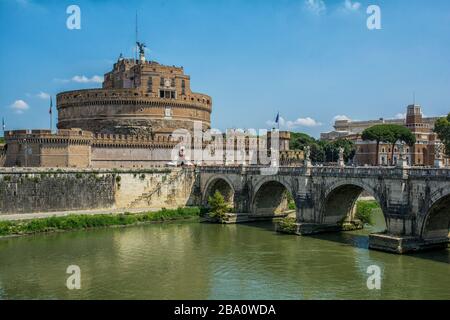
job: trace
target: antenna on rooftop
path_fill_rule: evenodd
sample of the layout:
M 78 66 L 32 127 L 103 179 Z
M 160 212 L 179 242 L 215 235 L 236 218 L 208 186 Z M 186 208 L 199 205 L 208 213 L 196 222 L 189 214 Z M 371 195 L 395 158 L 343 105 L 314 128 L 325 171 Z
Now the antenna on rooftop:
M 138 58 L 138 45 L 137 47 L 138 39 L 138 12 L 136 9 L 135 22 L 135 43 L 136 47 L 134 48 L 136 48 L 135 55 L 135 60 L 139 59 Z

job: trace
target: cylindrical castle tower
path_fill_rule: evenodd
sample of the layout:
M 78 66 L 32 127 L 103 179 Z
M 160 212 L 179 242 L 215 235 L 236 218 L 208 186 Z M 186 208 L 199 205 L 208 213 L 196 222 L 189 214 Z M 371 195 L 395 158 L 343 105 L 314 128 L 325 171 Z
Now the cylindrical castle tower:
M 170 136 L 176 129 L 185 129 L 192 132 L 196 121 L 201 121 L 203 130 L 210 129 L 210 117 L 212 109 L 212 99 L 207 95 L 192 92 L 190 88 L 190 77 L 185 75 L 182 67 L 166 66 L 153 62 L 119 58 L 112 71 L 104 75 L 103 88 L 64 92 L 57 95 L 58 129 L 79 128 L 96 133 L 125 134 L 132 135 Z

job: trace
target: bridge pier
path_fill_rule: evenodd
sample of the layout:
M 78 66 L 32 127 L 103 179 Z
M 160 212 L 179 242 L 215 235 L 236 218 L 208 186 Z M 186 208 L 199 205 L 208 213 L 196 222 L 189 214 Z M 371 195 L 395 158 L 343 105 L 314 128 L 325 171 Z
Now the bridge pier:
M 369 249 L 399 254 L 411 253 L 413 252 L 430 250 L 447 249 L 449 242 L 449 238 L 441 239 L 432 239 L 428 240 L 422 239 L 418 237 L 408 236 L 400 236 L 385 234 L 370 234 L 369 237 Z
M 246 212 L 257 217 L 275 216 L 287 205 L 285 197 L 286 191 L 293 196 L 297 209 L 296 220 L 288 219 L 282 223 L 279 230 L 306 236 L 322 233 L 359 229 L 363 226 L 356 218 L 355 206 L 362 192 L 367 192 L 377 201 L 385 218 L 386 232 L 369 235 L 369 248 L 398 254 L 423 250 L 447 248 L 449 242 L 450 210 L 450 169 L 443 169 L 364 167 L 307 167 L 281 167 L 272 175 L 268 175 L 256 167 L 208 167 L 200 168 L 199 189 L 204 199 L 216 189 L 220 189 L 226 194 L 233 194 L 235 212 Z
M 302 236 L 314 235 L 324 233 L 340 232 L 343 229 L 339 226 L 334 224 L 328 224 L 308 223 L 298 223 L 296 224 L 297 228 L 296 234 Z

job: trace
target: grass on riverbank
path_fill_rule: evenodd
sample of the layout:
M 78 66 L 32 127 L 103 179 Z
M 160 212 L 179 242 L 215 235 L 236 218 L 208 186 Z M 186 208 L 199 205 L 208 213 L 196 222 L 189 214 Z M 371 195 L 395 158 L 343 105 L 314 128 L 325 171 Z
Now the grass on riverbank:
M 125 226 L 143 223 L 159 222 L 180 220 L 192 218 L 198 218 L 203 211 L 197 207 L 187 207 L 171 210 L 165 209 L 155 212 L 151 212 L 139 214 L 132 214 L 128 213 L 113 215 L 72 215 L 60 217 L 53 217 L 20 221 L 0 221 L 0 236 L 33 234 L 36 233 L 62 231 L 79 230 L 102 227 L 117 226 Z

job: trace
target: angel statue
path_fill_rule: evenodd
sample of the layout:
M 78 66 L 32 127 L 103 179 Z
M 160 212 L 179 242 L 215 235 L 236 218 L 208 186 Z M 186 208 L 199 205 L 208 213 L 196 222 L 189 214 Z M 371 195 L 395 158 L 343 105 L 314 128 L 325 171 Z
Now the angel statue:
M 339 147 L 339 161 L 344 161 L 344 153 L 345 149 L 343 147 Z
M 311 152 L 311 148 L 310 146 L 306 146 L 304 149 L 305 155 L 305 160 L 309 161 L 310 160 Z
M 140 55 L 144 55 L 145 54 L 145 50 L 146 46 L 145 44 L 140 42 L 136 42 L 137 45 L 139 49 L 139 53 Z
M 435 146 L 435 159 L 441 159 L 442 155 L 443 147 L 441 143 L 436 143 Z

